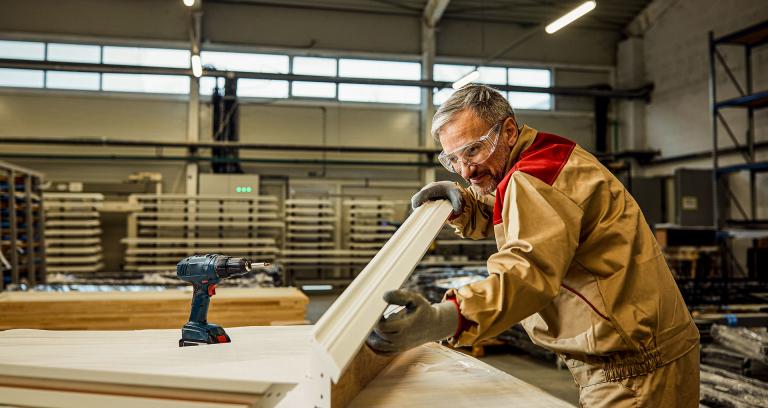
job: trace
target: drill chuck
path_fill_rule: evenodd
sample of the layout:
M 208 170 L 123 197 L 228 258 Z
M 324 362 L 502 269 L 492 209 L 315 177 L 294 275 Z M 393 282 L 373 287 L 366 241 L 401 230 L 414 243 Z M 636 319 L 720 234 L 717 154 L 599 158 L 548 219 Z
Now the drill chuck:
M 230 257 L 225 257 L 220 264 L 217 264 L 216 272 L 219 278 L 224 279 L 236 276 L 241 276 L 251 271 L 251 264 L 249 260 L 244 258 Z

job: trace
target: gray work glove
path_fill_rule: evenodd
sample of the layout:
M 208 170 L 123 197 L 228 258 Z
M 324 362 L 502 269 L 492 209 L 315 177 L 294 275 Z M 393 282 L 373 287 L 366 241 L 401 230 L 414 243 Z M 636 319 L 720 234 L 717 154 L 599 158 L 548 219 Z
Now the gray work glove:
M 412 208 L 415 209 L 428 201 L 440 200 L 442 199 L 450 201 L 453 207 L 453 215 L 457 216 L 461 214 L 463 204 L 460 190 L 454 182 L 446 181 L 441 181 L 439 182 L 434 182 L 427 185 L 414 195 L 411 200 Z
M 405 290 L 393 290 L 385 293 L 383 298 L 389 304 L 406 306 L 403 310 L 379 321 L 367 339 L 367 344 L 375 351 L 385 354 L 391 354 L 404 351 L 431 341 L 438 341 L 454 335 L 459 323 L 459 314 L 455 304 L 449 301 L 431 305 L 424 297 L 417 293 Z

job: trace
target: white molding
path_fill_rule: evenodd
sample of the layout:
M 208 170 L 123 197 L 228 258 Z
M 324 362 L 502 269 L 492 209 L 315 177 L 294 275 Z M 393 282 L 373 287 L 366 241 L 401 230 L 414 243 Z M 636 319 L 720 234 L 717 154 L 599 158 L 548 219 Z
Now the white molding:
M 315 326 L 312 333 L 313 351 L 317 358 L 323 375 L 337 382 L 342 373 L 358 351 L 387 306 L 382 297 L 386 291 L 400 288 L 421 259 L 432 241 L 442 228 L 453 207 L 446 201 L 426 203 L 414 211 L 358 276 L 322 317 Z

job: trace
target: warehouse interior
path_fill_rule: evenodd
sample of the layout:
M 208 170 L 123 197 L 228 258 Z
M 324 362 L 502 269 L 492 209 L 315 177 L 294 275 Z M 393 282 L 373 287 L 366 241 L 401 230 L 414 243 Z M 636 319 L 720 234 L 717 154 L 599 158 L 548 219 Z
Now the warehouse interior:
M 425 246 L 400 285 L 438 304 L 446 292 L 488 277 L 489 257 L 502 249 L 493 236 L 477 240 L 461 239 L 447 223 L 426 240 L 405 243 L 419 218 L 410 198 L 431 182 L 450 180 L 466 187 L 468 183 L 437 160 L 443 149 L 430 133 L 434 113 L 460 86 L 476 82 L 497 89 L 514 109 L 516 123 L 571 140 L 596 157 L 625 187 L 642 211 L 701 336 L 699 407 L 768 407 L 768 109 L 768 12 L 765 0 L 343 0 L 5 0 L 0 17 L 0 377 L 25 379 L 9 383 L 0 406 L 104 406 L 107 402 L 75 386 L 61 399 L 32 381 L 67 380 L 50 373 L 97 368 L 125 374 L 117 363 L 100 366 L 86 347 L 117 347 L 129 362 L 166 354 L 170 365 L 182 358 L 176 341 L 189 316 L 195 276 L 184 276 L 180 265 L 194 255 L 215 254 L 250 260 L 249 272 L 201 284 L 210 296 L 210 322 L 224 326 L 234 345 L 258 347 L 261 364 L 279 365 L 279 337 L 352 318 L 355 304 L 366 317 L 364 278 Z M 443 359 L 427 381 L 414 367 L 428 364 L 406 353 L 374 370 L 375 364 L 343 366 L 344 376 L 360 378 L 353 393 L 319 403 L 329 406 L 428 406 L 417 402 L 447 398 L 423 387 L 451 378 L 464 384 L 453 393 L 457 407 L 472 403 L 471 387 L 486 391 L 485 406 L 587 406 L 561 355 L 533 343 L 520 323 L 470 347 L 420 346 Z M 158 396 L 161 381 L 128 363 L 124 369 L 147 383 L 120 382 L 120 398 Z M 147 347 L 145 356 L 130 356 L 132 338 L 147 344 L 164 336 L 174 339 L 168 349 Z M 82 336 L 83 363 L 49 357 L 76 342 Z M 587 4 L 584 15 L 550 34 L 551 22 Z M 298 386 L 284 401 L 216 406 L 300 406 Z M 478 368 L 465 380 L 439 372 L 441 364 Z M 214 364 L 216 346 L 204 346 L 202 364 Z M 245 328 L 276 330 L 268 342 Z M 31 347 L 38 338 L 51 339 L 49 349 Z M 477 384 L 508 384 L 491 392 Z M 360 323 L 368 333 L 377 320 Z

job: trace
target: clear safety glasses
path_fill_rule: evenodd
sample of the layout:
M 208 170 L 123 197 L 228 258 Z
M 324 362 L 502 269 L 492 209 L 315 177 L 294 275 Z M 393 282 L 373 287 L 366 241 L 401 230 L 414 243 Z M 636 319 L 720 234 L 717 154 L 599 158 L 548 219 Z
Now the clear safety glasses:
M 464 145 L 449 153 L 443 151 L 438 155 L 438 159 L 443 166 L 450 172 L 457 173 L 461 172 L 462 163 L 467 166 L 476 165 L 481 163 L 488 159 L 495 149 L 497 145 L 499 137 L 500 123 L 491 128 L 488 132 L 477 140 Z

